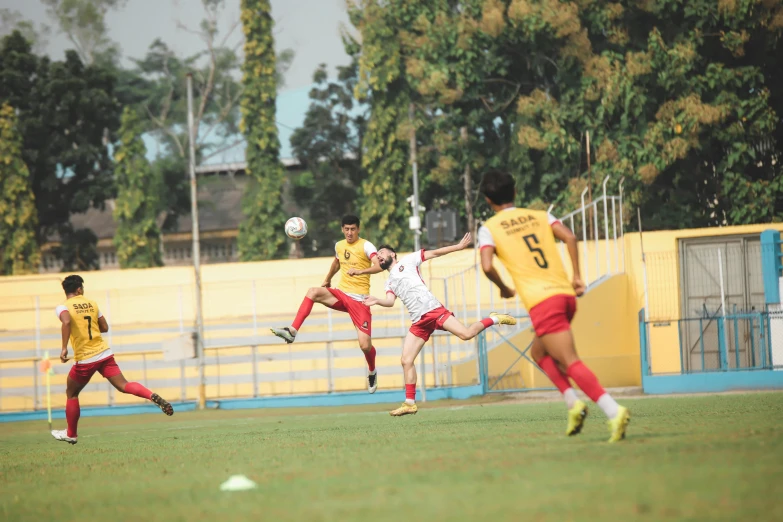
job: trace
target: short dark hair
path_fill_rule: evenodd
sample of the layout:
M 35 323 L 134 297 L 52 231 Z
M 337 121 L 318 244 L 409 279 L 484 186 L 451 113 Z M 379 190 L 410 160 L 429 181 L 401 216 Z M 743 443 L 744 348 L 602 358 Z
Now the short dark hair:
M 396 254 L 396 250 L 391 246 L 387 244 L 383 244 L 377 248 L 377 251 L 384 249 L 388 250 L 395 254 Z
M 504 171 L 496 169 L 491 169 L 484 174 L 481 184 L 481 192 L 493 203 L 497 205 L 501 205 L 509 203 L 513 203 L 515 195 L 515 180 L 511 175 Z
M 342 218 L 341 222 L 341 226 L 351 225 L 355 225 L 360 228 L 360 218 L 354 215 L 344 215 Z
M 77 275 L 70 275 L 65 278 L 62 283 L 62 287 L 66 294 L 66 295 L 75 293 L 78 289 L 83 287 L 84 280 L 81 276 Z

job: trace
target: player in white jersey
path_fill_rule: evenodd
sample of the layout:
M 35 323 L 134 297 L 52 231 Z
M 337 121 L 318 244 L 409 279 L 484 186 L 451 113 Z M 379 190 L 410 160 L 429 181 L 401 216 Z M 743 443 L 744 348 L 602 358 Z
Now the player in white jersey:
M 511 315 L 491 313 L 489 317 L 468 326 L 463 325 L 450 311 L 445 308 L 426 286 L 420 274 L 419 268 L 422 262 L 464 249 L 470 244 L 471 236 L 468 232 L 458 244 L 430 251 L 422 250 L 405 256 L 398 260 L 394 248 L 388 245 L 382 245 L 378 250 L 378 257 L 381 268 L 389 271 L 389 278 L 386 285 L 386 297 L 382 299 L 372 296 L 367 297 L 364 302 L 368 306 L 378 305 L 391 308 L 399 296 L 411 317 L 412 325 L 404 341 L 401 363 L 404 373 L 406 399 L 400 407 L 390 412 L 393 417 L 417 413 L 418 409 L 415 400 L 417 376 L 414 364 L 416 357 L 435 330 L 445 330 L 464 340 L 472 339 L 485 329 L 495 324 L 515 325 L 517 321 Z

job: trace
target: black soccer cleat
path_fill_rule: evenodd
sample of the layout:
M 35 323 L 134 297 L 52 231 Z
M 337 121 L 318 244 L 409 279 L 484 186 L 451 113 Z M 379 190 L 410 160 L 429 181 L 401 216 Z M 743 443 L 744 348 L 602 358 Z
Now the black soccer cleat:
M 174 410 L 171 404 L 154 392 L 151 397 L 151 401 L 157 405 L 167 416 L 171 416 L 174 414 Z

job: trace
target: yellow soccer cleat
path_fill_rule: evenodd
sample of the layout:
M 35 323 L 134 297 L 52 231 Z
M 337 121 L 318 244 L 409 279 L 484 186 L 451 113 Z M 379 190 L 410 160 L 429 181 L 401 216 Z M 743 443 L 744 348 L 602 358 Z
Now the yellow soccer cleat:
M 625 438 L 626 434 L 626 428 L 630 421 L 630 413 L 628 409 L 622 406 L 619 406 L 618 414 L 612 419 L 608 421 L 608 423 L 611 435 L 608 441 L 611 443 L 619 441 Z
M 401 406 L 398 408 L 389 412 L 390 416 L 402 416 L 411 414 L 415 415 L 419 409 L 416 404 L 411 405 L 407 403 L 403 402 Z
M 510 325 L 517 325 L 517 320 L 510 315 L 493 312 L 489 314 L 489 318 L 498 318 L 499 324 Z
M 577 400 L 573 407 L 568 410 L 568 424 L 566 434 L 568 436 L 573 436 L 578 434 L 581 432 L 583 425 L 588 413 L 587 405 L 582 400 Z

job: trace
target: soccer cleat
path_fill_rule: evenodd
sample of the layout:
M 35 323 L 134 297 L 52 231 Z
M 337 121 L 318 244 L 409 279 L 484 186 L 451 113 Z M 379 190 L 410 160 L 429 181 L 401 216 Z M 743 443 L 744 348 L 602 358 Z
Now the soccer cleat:
M 154 392 L 151 396 L 151 401 L 157 405 L 167 416 L 171 416 L 174 414 L 174 410 L 171 404 Z
M 566 434 L 568 436 L 573 436 L 578 434 L 581 432 L 583 425 L 588 413 L 587 405 L 583 401 L 577 400 L 573 407 L 568 410 L 568 424 Z
M 282 339 L 287 343 L 293 343 L 297 334 L 297 330 L 292 327 L 286 327 L 282 328 L 273 328 L 269 330 L 276 336 Z
M 377 371 L 371 374 L 368 374 L 367 380 L 368 378 L 368 393 L 372 394 L 376 392 L 378 382 L 377 375 Z
M 612 419 L 608 421 L 608 423 L 611 435 L 608 441 L 611 443 L 619 441 L 625 438 L 626 434 L 626 428 L 630 421 L 630 413 L 628 409 L 622 406 L 619 406 L 618 414 Z
M 517 325 L 517 319 L 510 315 L 493 312 L 489 314 L 489 318 L 497 318 L 499 323 L 499 324 L 510 325 Z
M 411 405 L 405 402 L 403 402 L 401 406 L 398 408 L 389 412 L 390 416 L 402 416 L 411 414 L 415 415 L 418 410 L 416 403 Z
M 51 433 L 54 438 L 59 441 L 67 442 L 73 445 L 77 443 L 77 437 L 69 437 L 67 434 L 67 430 L 52 430 Z

